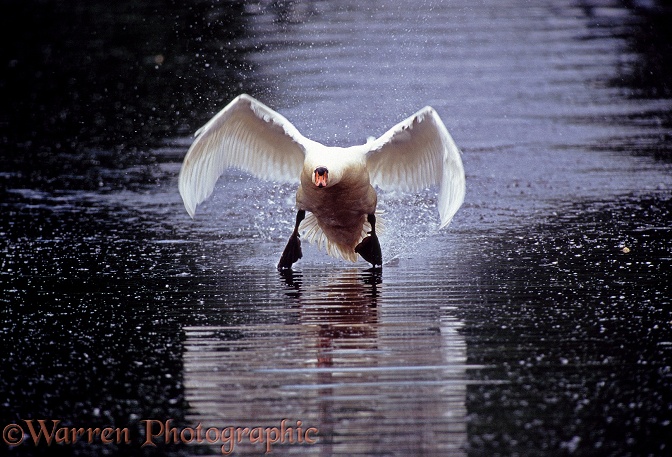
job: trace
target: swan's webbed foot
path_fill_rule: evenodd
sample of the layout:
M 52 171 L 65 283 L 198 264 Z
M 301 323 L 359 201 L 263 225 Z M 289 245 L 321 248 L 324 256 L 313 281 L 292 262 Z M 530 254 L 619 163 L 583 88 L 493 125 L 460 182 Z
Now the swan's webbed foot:
M 355 248 L 355 252 L 359 254 L 363 259 L 372 264 L 374 268 L 377 266 L 382 266 L 382 254 L 380 244 L 377 236 L 375 232 L 375 215 L 372 214 L 368 215 L 368 220 L 371 225 L 372 230 L 369 232 L 369 236 L 365 237 Z
M 277 270 L 282 270 L 291 269 L 293 264 L 302 257 L 301 243 L 299 238 L 299 234 L 298 230 L 301 222 L 305 217 L 305 211 L 299 210 L 297 214 L 295 229 L 290 237 L 277 266 Z
M 382 253 L 377 235 L 371 234 L 363 239 L 355 248 L 355 252 L 359 254 L 365 260 L 370 263 L 375 267 L 377 265 L 382 267 Z
M 283 252 L 279 262 L 276 269 L 280 270 L 291 269 L 293 264 L 297 261 L 302 257 L 301 243 L 298 234 L 292 234 Z

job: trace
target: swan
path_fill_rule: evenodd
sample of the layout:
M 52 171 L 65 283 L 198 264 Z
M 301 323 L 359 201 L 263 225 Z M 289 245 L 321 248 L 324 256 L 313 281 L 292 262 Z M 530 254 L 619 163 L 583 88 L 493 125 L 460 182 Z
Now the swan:
M 249 95 L 240 94 L 195 133 L 195 138 L 184 159 L 178 178 L 178 187 L 187 212 L 193 218 L 198 205 L 210 196 L 220 175 L 228 168 L 242 169 L 260 178 L 280 182 L 298 183 L 296 199 L 297 212 L 295 226 L 277 266 L 278 270 L 290 269 L 302 256 L 300 232 L 321 246 L 325 246 L 328 254 L 355 262 L 360 256 L 375 268 L 382 267 L 382 254 L 376 230 L 376 213 L 377 195 L 373 185 L 385 190 L 416 191 L 435 185 L 439 185 L 438 208 L 441 229 L 446 226 L 463 203 L 465 191 L 465 178 L 460 151 L 435 110 L 427 106 L 393 127 L 377 139 L 369 139 L 366 144 L 349 147 L 328 147 L 305 137 L 283 116 Z

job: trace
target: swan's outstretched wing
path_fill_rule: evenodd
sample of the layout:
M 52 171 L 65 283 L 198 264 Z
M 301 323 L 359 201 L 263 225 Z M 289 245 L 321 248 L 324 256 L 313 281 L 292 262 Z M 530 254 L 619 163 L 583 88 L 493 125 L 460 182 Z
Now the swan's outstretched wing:
M 418 191 L 429 186 L 440 185 L 438 207 L 441 221 L 440 228 L 448 224 L 463 202 L 465 191 L 465 177 L 460 152 L 434 108 L 426 107 L 398 124 L 377 139 L 367 143 L 367 163 L 372 183 L 384 190 Z
M 237 97 L 200 129 L 196 133 L 196 137 L 185 157 L 179 176 L 179 190 L 188 213 L 193 217 L 197 205 L 209 197 L 220 175 L 228 168 L 238 168 L 251 173 L 260 178 L 283 182 L 298 182 L 303 166 L 305 148 L 311 141 L 302 136 L 294 126 L 284 117 L 248 95 L 242 94 Z

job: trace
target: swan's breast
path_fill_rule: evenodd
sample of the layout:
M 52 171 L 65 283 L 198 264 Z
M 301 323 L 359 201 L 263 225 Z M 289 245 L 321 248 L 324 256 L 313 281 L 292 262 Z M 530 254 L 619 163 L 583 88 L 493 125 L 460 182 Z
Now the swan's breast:
M 374 214 L 378 197 L 370 184 L 368 172 L 364 165 L 355 164 L 343 168 L 339 182 L 320 189 L 311 182 L 311 171 L 306 171 L 307 166 L 302 174 L 301 185 L 297 193 L 297 206 L 314 214 L 320 227 L 328 238 L 334 243 L 352 248 L 361 240 L 362 228 L 368 214 Z

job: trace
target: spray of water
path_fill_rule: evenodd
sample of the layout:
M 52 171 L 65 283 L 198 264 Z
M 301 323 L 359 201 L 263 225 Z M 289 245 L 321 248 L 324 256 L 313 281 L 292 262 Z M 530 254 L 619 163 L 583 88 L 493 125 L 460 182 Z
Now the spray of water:
M 209 230 L 220 233 L 223 242 L 249 242 L 254 246 L 250 251 L 250 265 L 277 261 L 273 255 L 281 252 L 293 228 L 295 217 L 295 185 L 270 183 L 244 176 L 230 176 L 219 184 L 212 198 L 199 209 L 199 222 L 207 225 Z M 378 191 L 377 226 L 384 262 L 388 264 L 401 258 L 415 256 L 427 249 L 426 243 L 438 232 L 439 218 L 436 206 L 436 189 L 428 189 L 417 193 L 389 192 Z M 304 241 L 304 256 L 302 263 L 337 264 L 344 262 L 326 256 L 317 246 Z

